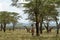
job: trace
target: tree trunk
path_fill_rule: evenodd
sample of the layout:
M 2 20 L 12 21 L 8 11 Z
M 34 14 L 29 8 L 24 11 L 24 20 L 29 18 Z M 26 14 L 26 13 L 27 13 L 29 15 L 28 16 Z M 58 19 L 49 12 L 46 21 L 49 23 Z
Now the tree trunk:
M 2 24 L 1 23 L 1 32 L 3 28 Z
M 36 35 L 39 36 L 39 17 L 36 13 Z
M 38 7 L 40 6 L 37 5 L 38 1 L 36 0 L 36 8 L 34 10 L 35 15 L 36 19 L 36 36 L 39 36 L 39 17 L 40 15 L 39 16 L 39 11 Z
M 43 17 L 42 18 L 40 25 L 40 32 L 42 35 L 42 29 Z
M 15 24 L 15 23 L 13 23 L 13 30 L 14 32 Z
M 39 22 L 36 22 L 36 35 L 39 36 L 39 24 L 38 26 Z
M 47 22 L 47 27 L 44 23 L 44 25 L 46 29 L 48 34 L 48 24 Z
M 40 24 L 40 34 L 42 34 L 42 21 Z
M 57 20 L 56 19 L 57 30 L 57 34 L 59 34 L 59 28 Z
M 49 24 L 48 22 L 47 24 L 47 28 L 46 26 L 47 30 L 47 33 L 49 33 L 49 28 L 48 30 Z
M 6 29 L 6 23 L 4 23 L 4 27 L 3 30 L 5 33 Z

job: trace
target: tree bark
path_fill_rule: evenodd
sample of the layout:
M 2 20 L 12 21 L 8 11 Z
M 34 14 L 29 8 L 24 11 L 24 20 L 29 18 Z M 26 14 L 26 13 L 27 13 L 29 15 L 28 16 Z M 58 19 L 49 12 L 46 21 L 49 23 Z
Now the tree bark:
M 57 30 L 57 34 L 59 34 L 59 28 L 57 20 L 56 19 Z
M 46 27 L 45 23 L 44 25 L 48 33 L 48 23 Z
M 39 22 L 36 22 L 36 35 L 39 36 L 39 24 L 38 26 Z
M 36 13 L 36 36 L 39 36 L 39 17 Z
M 49 28 L 48 30 L 49 24 L 48 22 L 47 24 L 47 28 L 46 26 L 47 30 L 47 33 L 49 33 Z
M 42 34 L 42 21 L 40 24 L 40 34 Z
M 34 10 L 35 10 L 34 13 L 35 13 L 36 21 L 36 36 L 39 36 L 39 11 L 38 7 L 39 7 L 37 3 L 39 2 L 36 0 L 36 6 Z
M 1 23 L 1 32 L 3 28 L 2 24 Z
M 15 28 L 15 23 L 13 23 L 13 32 Z
M 42 29 L 43 17 L 41 18 L 40 27 L 40 34 L 42 34 Z M 41 16 L 42 16 L 42 15 L 41 14 Z
M 42 19 L 40 23 L 40 34 L 42 34 L 42 29 L 43 17 L 42 18 Z
M 4 23 L 4 27 L 3 30 L 5 33 L 6 29 L 6 23 Z

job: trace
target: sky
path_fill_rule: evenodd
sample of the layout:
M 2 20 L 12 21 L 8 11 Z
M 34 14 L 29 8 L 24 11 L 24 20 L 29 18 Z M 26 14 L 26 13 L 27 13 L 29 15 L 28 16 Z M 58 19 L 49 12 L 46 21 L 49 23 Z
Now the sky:
M 29 16 L 26 14 L 24 14 L 22 6 L 21 8 L 16 8 L 18 7 L 11 6 L 12 1 L 10 0 L 0 0 L 0 11 L 4 11 L 15 12 L 19 13 L 20 17 L 21 16 L 23 17 L 19 20 L 18 21 L 22 23 L 28 23 L 30 21 L 28 20 L 24 20 Z M 23 2 L 23 0 L 20 0 L 20 2 Z

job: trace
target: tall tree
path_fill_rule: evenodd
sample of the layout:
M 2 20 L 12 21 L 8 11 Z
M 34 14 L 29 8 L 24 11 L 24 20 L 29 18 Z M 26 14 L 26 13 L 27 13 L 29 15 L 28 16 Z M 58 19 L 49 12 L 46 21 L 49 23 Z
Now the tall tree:
M 20 14 L 13 12 L 12 11 L 12 15 L 10 19 L 12 24 L 13 24 L 13 32 L 15 27 L 15 26 L 17 23 L 19 19 L 20 18 L 22 17 L 18 15 Z
M 36 19 L 35 19 L 35 22 L 36 22 L 36 34 L 38 36 L 39 35 L 39 22 L 40 22 L 40 30 L 42 34 L 42 22 L 44 21 L 42 20 L 43 19 L 43 16 L 47 16 L 48 17 L 48 16 L 51 16 L 51 17 L 56 16 L 57 12 L 55 9 L 56 4 L 58 5 L 60 1 L 59 0 L 29 0 L 30 2 L 24 5 L 25 8 L 27 9 L 25 11 L 28 12 L 30 15 L 33 14 L 33 16 L 35 16 Z M 42 21 L 41 23 L 40 21 Z M 39 21 L 39 20 L 41 20 Z M 56 13 L 55 12 L 56 12 Z
M 14 22 L 15 20 L 18 21 L 15 19 L 16 17 L 19 18 L 14 14 L 18 14 L 17 13 L 13 14 L 15 13 L 4 11 L 3 11 L 1 12 L 0 13 L 1 19 L 0 17 L 1 21 L 0 19 L 1 23 L 2 25 L 3 23 L 3 29 L 5 33 L 6 29 L 6 24 L 11 23 L 13 19 Z M 13 16 L 13 17 L 12 18 L 12 16 Z
M 29 8 L 25 11 L 28 12 L 29 12 L 29 13 L 34 15 L 36 19 L 35 23 L 36 21 L 36 35 L 39 36 L 39 6 L 36 2 L 38 1 L 34 0 L 36 1 L 32 1 L 24 6 L 25 7 Z M 33 5 L 33 6 L 32 7 L 32 5 Z M 37 6 L 38 6 L 38 7 L 37 8 Z
M 39 22 L 40 22 L 40 33 L 42 33 L 42 22 L 43 22 L 43 17 L 47 16 L 47 17 L 49 16 L 52 17 L 57 15 L 57 12 L 55 8 L 55 5 L 51 5 L 51 3 L 45 4 L 46 1 L 43 2 L 43 1 L 40 0 L 40 1 L 37 1 L 36 0 L 28 4 L 25 5 L 25 7 L 27 7 L 29 9 L 25 11 L 28 11 L 28 13 L 33 14 L 33 16 L 35 16 L 36 19 L 36 23 L 38 23 L 39 26 Z M 36 2 L 38 2 L 36 3 Z M 37 26 L 36 27 L 37 28 Z M 36 1 L 36 2 L 35 2 Z M 32 5 L 33 5 L 33 6 Z M 28 10 L 29 10 L 29 11 Z M 40 21 L 39 21 L 40 20 Z M 38 31 L 39 31 L 39 30 Z

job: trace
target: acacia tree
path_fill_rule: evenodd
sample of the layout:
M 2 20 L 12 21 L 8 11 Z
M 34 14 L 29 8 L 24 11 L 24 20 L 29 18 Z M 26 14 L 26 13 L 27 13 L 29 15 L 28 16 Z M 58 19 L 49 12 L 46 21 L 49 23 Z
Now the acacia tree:
M 12 24 L 13 24 L 13 32 L 15 27 L 15 26 L 17 23 L 19 19 L 20 18 L 22 17 L 18 15 L 20 14 L 13 12 L 12 11 L 12 15 L 10 19 Z
M 36 8 L 34 9 L 33 8 L 37 6 L 32 7 L 32 4 L 35 5 L 34 3 L 27 4 L 28 5 L 28 7 L 26 6 L 27 8 L 29 8 L 29 10 L 28 13 L 32 14 L 33 13 L 36 12 L 37 14 L 35 15 L 34 16 L 36 17 L 37 15 L 38 19 L 36 18 L 36 20 L 39 20 L 40 17 L 40 21 L 42 21 L 40 22 L 40 33 L 42 33 L 42 22 L 43 22 L 43 17 L 46 16 L 48 17 L 49 16 L 53 17 L 53 16 L 57 16 L 57 11 L 56 12 L 55 5 L 51 5 L 50 3 L 49 4 L 46 4 L 45 5 L 43 3 L 41 3 L 41 1 L 39 3 L 41 3 L 41 4 L 37 5 L 38 7 L 36 11 Z M 49 28 L 47 27 L 47 29 Z M 43 8 L 41 9 L 41 8 Z M 37 11 L 37 10 L 39 10 Z M 52 16 L 52 15 L 54 15 Z M 38 24 L 39 25 L 39 23 Z M 31 7 L 30 6 L 31 6 Z M 31 8 L 32 7 L 32 8 Z M 40 9 L 39 8 L 40 8 Z M 32 13 L 31 12 L 32 12 Z M 39 22 L 39 21 L 38 21 Z M 36 27 L 37 27 L 37 26 Z
M 38 36 L 39 35 L 39 22 L 40 22 L 40 31 L 42 33 L 42 22 L 43 22 L 43 16 L 47 16 L 48 17 L 47 15 L 48 15 L 50 16 L 53 17 L 53 16 L 50 15 L 54 15 L 54 13 L 56 14 L 55 12 L 57 11 L 54 9 L 55 8 L 55 4 L 57 4 L 58 5 L 60 1 L 59 0 L 28 0 L 28 1 L 31 1 L 23 6 L 26 7 L 26 10 L 25 11 L 27 11 L 30 15 L 33 14 L 33 16 L 35 16 L 36 20 L 35 22 L 36 22 L 36 34 Z M 53 10 L 52 10 L 53 9 Z M 41 19 L 41 20 L 40 19 Z M 39 21 L 40 20 L 40 21 Z M 41 22 L 40 21 L 41 21 Z
M 47 27 L 46 28 L 48 33 L 48 29 L 49 23 L 48 25 L 49 20 L 53 20 L 54 18 L 54 17 L 58 16 L 58 13 L 56 9 L 55 10 L 55 5 L 49 5 L 45 6 L 46 8 L 44 12 L 45 12 L 45 18 L 43 18 L 47 20 Z
M 29 13 L 34 15 L 36 19 L 35 18 L 36 26 L 36 35 L 39 36 L 39 15 L 40 17 L 39 13 L 39 6 L 36 2 L 38 1 L 34 0 L 36 1 L 32 1 L 24 6 L 25 7 L 27 7 L 29 9 L 26 11 L 31 12 Z M 38 7 L 36 7 L 37 5 Z
M 4 11 L 0 13 L 1 19 L 0 17 L 1 21 L 1 24 L 3 24 L 3 29 L 5 33 L 6 28 L 6 24 L 9 23 L 9 19 L 8 21 L 9 17 L 10 14 L 7 14 L 9 13 Z
M 6 24 L 13 22 L 12 21 L 12 20 L 15 21 L 16 20 L 17 21 L 15 18 L 14 20 L 15 16 L 18 18 L 15 14 L 16 14 L 18 13 L 13 14 L 15 13 L 4 11 L 3 11 L 1 12 L 0 13 L 1 19 L 0 17 L 1 21 L 0 19 L 1 23 L 2 25 L 3 23 L 3 29 L 5 33 L 6 29 Z M 12 18 L 12 16 L 13 16 L 13 17 Z

